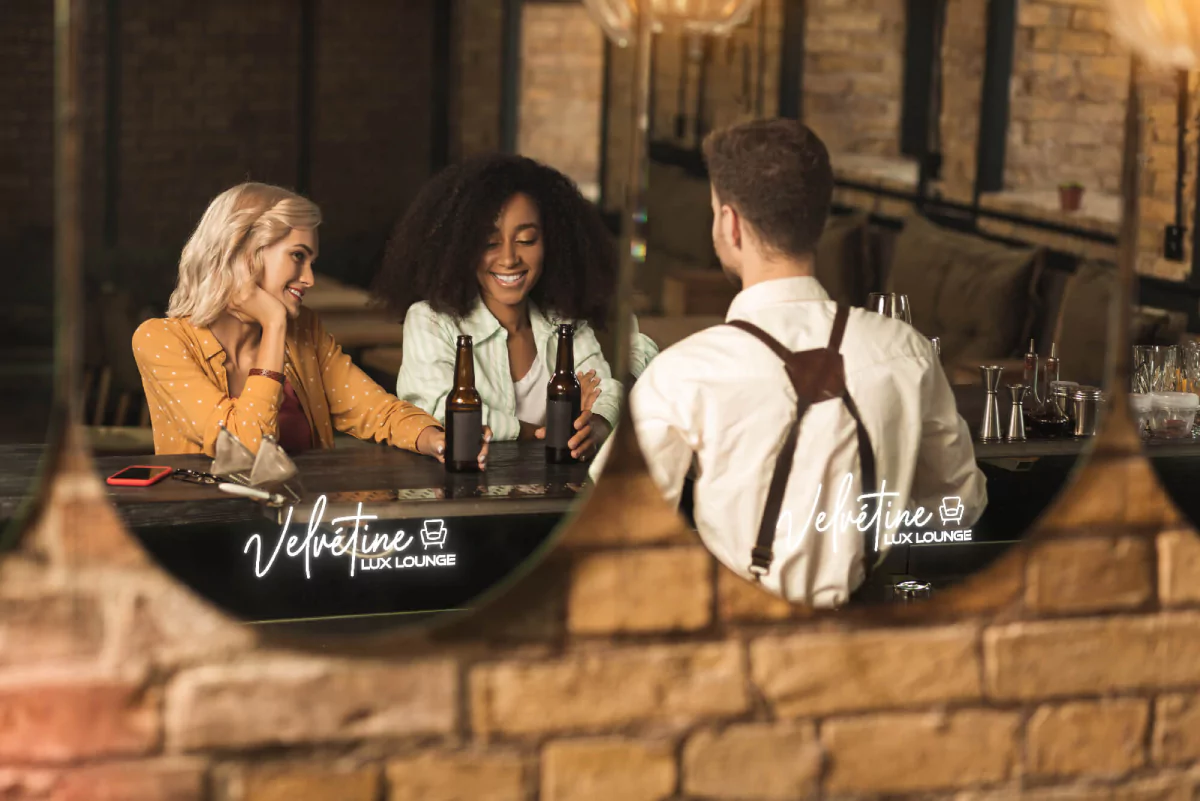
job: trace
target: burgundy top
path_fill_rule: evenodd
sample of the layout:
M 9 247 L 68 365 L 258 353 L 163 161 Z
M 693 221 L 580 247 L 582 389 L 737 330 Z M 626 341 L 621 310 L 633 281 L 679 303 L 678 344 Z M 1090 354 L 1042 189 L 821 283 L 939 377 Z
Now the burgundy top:
M 277 415 L 278 435 L 278 443 L 290 456 L 312 448 L 312 430 L 290 381 L 285 381 L 283 389 L 284 396 Z

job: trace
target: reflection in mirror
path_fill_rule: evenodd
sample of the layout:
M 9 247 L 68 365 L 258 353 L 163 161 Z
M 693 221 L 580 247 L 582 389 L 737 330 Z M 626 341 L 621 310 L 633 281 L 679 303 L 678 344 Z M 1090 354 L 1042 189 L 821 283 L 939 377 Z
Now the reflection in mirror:
M 19 34 L 9 39 L 13 46 L 0 47 L 0 75 L 6 76 L 8 101 L 0 105 L 0 128 L 4 144 L 0 148 L 0 247 L 5 255 L 3 295 L 0 299 L 0 447 L 4 453 L 5 470 L 0 471 L 0 551 L 13 544 L 23 517 L 38 489 L 39 463 L 54 432 L 50 431 L 54 388 L 54 267 L 53 238 L 55 208 L 53 201 L 55 122 L 53 4 L 25 4 L 23 9 L 6 10 L 0 25 L 7 32 L 40 31 L 35 37 Z
M 110 238 L 89 266 L 89 363 L 108 376 L 109 401 L 87 420 L 96 462 L 118 512 L 158 564 L 228 613 L 255 623 L 334 621 L 334 630 L 426 620 L 463 612 L 526 568 L 586 487 L 589 463 L 616 423 L 624 390 L 612 377 L 618 253 L 615 235 L 598 208 L 604 40 L 582 7 L 529 3 L 524 38 L 492 33 L 554 63 L 519 76 L 520 54 L 507 53 L 502 64 L 455 65 L 450 3 L 432 1 L 352 8 L 308 2 L 248 17 L 243 3 L 217 1 L 192 12 L 212 34 L 198 35 L 152 3 L 109 4 L 110 56 L 101 137 L 113 175 L 103 212 Z M 172 53 L 170 68 L 140 69 L 164 50 Z M 538 159 L 495 153 L 505 145 L 525 147 Z M 640 364 L 654 356 L 654 343 L 640 337 Z M 196 102 L 163 102 L 184 92 Z M 215 35 L 232 27 L 246 36 Z
M 852 25 L 826 5 L 765 2 L 765 35 L 782 32 L 782 48 L 757 50 L 758 28 L 740 29 L 728 43 L 697 45 L 668 30 L 657 41 L 647 262 L 637 279 L 640 328 L 663 349 L 631 391 L 631 411 L 650 471 L 715 556 L 729 569 L 796 603 L 821 607 L 933 597 L 986 567 L 1022 537 L 1066 483 L 1103 413 L 1109 300 L 1114 294 L 1123 114 L 1129 63 L 1099 27 L 1077 35 L 1096 56 L 1058 52 L 1055 28 L 1071 24 L 1059 13 L 988 13 L 976 4 L 941 4 L 939 13 L 906 14 L 901 2 Z M 742 61 L 742 82 L 715 77 L 738 52 L 761 56 Z M 802 104 L 808 129 L 791 122 L 743 123 L 748 118 L 795 114 Z M 777 98 L 745 89 L 779 83 Z

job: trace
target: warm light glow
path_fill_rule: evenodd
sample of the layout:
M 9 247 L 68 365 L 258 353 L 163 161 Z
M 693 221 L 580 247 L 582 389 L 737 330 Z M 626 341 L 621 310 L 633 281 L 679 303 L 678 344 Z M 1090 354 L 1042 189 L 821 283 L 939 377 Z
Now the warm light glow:
M 1193 0 L 1109 0 L 1111 31 L 1147 64 L 1175 69 L 1192 70 L 1200 66 L 1200 5 Z
M 688 32 L 703 34 L 725 35 L 747 20 L 761 0 L 649 0 L 657 31 L 665 21 L 679 22 Z M 624 47 L 634 38 L 637 11 L 643 0 L 583 0 L 593 18 L 617 45 Z

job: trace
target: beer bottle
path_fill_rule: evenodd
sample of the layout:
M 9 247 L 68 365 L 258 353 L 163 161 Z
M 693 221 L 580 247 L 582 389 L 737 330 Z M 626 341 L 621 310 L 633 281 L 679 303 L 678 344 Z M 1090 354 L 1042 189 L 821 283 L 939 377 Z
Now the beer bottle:
M 447 398 L 445 406 L 446 438 L 445 464 L 447 471 L 459 473 L 479 472 L 478 456 L 482 446 L 483 432 L 481 397 L 475 387 L 472 336 L 458 336 L 453 390 Z
M 575 434 L 574 424 L 581 413 L 582 392 L 575 370 L 573 347 L 574 325 L 562 324 L 558 326 L 558 340 L 556 366 L 555 371 L 548 385 L 547 396 L 546 454 L 548 462 L 556 464 L 568 463 L 572 461 L 571 451 L 568 444 Z

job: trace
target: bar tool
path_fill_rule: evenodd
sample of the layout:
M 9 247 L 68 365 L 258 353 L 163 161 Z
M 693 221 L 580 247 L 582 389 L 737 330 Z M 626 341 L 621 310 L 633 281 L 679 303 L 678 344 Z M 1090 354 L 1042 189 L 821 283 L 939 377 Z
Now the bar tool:
M 986 393 L 985 409 L 979 432 L 979 439 L 983 442 L 996 442 L 1002 438 L 1000 423 L 999 406 L 997 394 L 1003 367 L 992 365 L 990 366 L 979 366 Z
M 899 604 L 908 605 L 919 599 L 923 600 L 931 598 L 932 592 L 932 584 L 912 580 L 897 583 L 893 588 L 893 596 Z
M 1024 384 L 1011 384 L 1007 386 L 1011 395 L 1011 405 L 1008 432 L 1005 438 L 1010 442 L 1017 442 L 1026 440 L 1023 412 L 1023 401 L 1028 389 Z
M 1103 393 L 1099 388 L 1093 387 L 1081 386 L 1073 393 L 1073 406 L 1074 410 L 1073 429 L 1074 437 L 1085 437 L 1094 436 L 1098 430 L 1102 404 L 1104 400 Z

